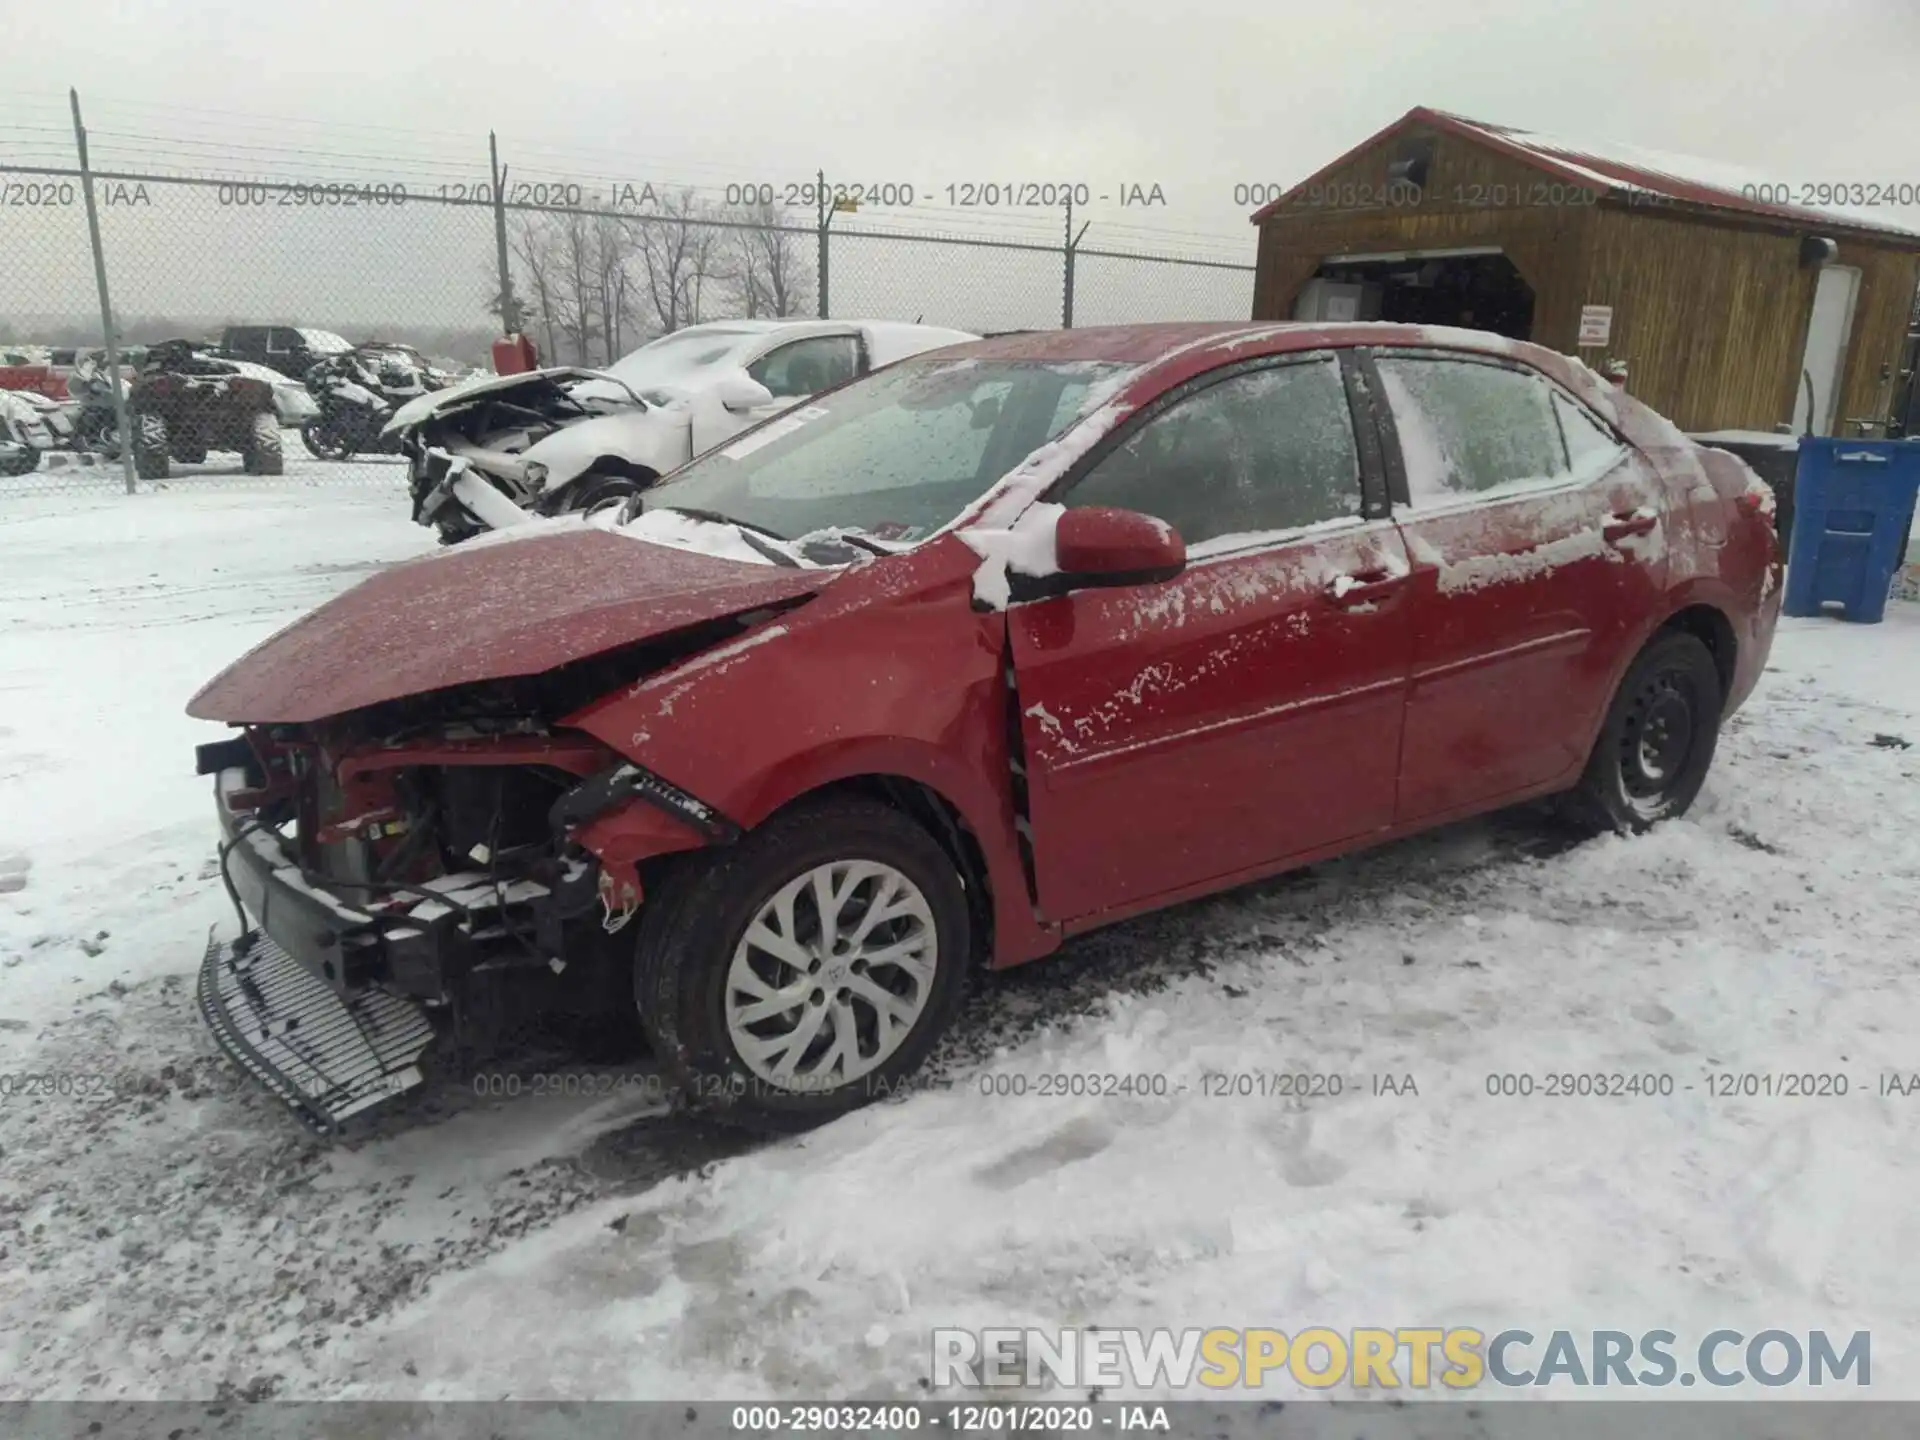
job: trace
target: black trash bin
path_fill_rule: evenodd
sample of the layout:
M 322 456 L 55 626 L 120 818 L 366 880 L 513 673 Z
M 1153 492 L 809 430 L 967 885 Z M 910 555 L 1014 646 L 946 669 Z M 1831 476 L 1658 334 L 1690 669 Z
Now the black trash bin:
M 1798 464 L 1798 437 L 1791 435 L 1770 435 L 1763 432 L 1714 432 L 1690 436 L 1697 442 L 1733 452 L 1748 464 L 1772 490 L 1776 501 L 1776 528 L 1784 551 L 1790 542 L 1794 508 L 1794 482 Z

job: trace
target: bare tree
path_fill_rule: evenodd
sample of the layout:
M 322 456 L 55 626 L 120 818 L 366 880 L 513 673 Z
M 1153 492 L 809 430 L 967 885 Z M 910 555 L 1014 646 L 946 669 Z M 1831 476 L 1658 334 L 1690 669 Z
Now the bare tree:
M 518 297 L 523 314 L 523 326 L 529 318 L 537 319 L 543 330 L 545 342 L 543 354 L 550 359 L 557 357 L 555 322 L 557 294 L 550 217 L 523 213 L 516 216 L 509 243 L 513 261 L 517 263 L 525 292 Z M 523 313 L 529 308 L 534 313 L 530 318 Z
M 713 247 L 711 227 L 700 224 L 701 207 L 690 188 L 662 198 L 659 215 L 636 221 L 642 286 L 660 332 L 668 334 L 691 322 L 697 311 L 698 291 L 703 274 L 712 268 Z
M 784 318 L 802 314 L 811 303 L 811 287 L 804 260 L 803 236 L 786 227 L 788 217 L 769 201 L 738 209 L 732 217 L 748 227 L 729 231 L 729 275 L 739 307 L 746 316 Z
M 645 335 L 646 317 L 638 312 L 639 293 L 632 266 L 642 247 L 635 221 L 628 217 L 600 213 L 594 217 L 599 308 L 602 319 L 605 363 L 610 365 L 631 347 L 630 337 Z
M 593 342 L 603 334 L 603 317 L 599 306 L 598 287 L 599 264 L 595 230 L 587 217 L 577 211 L 548 217 L 553 226 L 556 269 L 556 324 L 569 342 L 575 365 L 591 365 Z

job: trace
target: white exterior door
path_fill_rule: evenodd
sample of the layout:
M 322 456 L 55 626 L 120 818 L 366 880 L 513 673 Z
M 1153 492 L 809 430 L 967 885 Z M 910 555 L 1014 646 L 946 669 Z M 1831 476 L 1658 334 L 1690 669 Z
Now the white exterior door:
M 1859 268 L 1830 265 L 1819 271 L 1801 370 L 1796 383 L 1796 397 L 1792 427 L 1795 434 L 1832 435 L 1842 375 L 1861 278 Z

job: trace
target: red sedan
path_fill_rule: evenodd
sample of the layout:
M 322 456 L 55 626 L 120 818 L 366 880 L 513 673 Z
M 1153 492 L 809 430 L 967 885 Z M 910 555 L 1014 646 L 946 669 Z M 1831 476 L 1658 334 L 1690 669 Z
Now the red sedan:
M 1632 831 L 1687 810 L 1708 772 L 1720 723 L 1752 690 L 1770 647 L 1781 587 L 1770 494 L 1735 456 L 1702 447 L 1574 361 L 1487 334 L 1401 325 L 1152 325 L 1001 337 L 929 353 L 847 384 L 696 459 L 615 513 L 539 524 L 383 572 L 270 639 L 206 686 L 189 711 L 245 728 L 199 755 L 216 786 L 241 939 L 211 947 L 200 985 L 205 1014 L 226 1049 L 321 1129 L 412 1084 L 437 1032 L 474 1051 L 493 1016 L 527 1003 L 634 1017 L 682 1091 L 749 1123 L 803 1126 L 895 1089 L 928 1055 L 976 967 L 1018 965 L 1100 925 L 1490 809 L 1553 794 L 1592 825 Z

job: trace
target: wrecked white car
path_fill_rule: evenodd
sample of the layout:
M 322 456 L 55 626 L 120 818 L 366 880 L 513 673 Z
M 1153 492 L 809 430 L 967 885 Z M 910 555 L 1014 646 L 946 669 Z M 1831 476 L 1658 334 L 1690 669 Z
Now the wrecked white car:
M 739 320 L 690 326 L 656 339 L 604 370 L 563 367 L 479 378 L 402 405 L 385 427 L 409 458 L 414 520 L 437 529 L 444 544 L 548 515 L 590 511 L 622 503 L 689 459 L 816 394 L 900 359 L 978 338 L 964 331 L 898 322 Z

